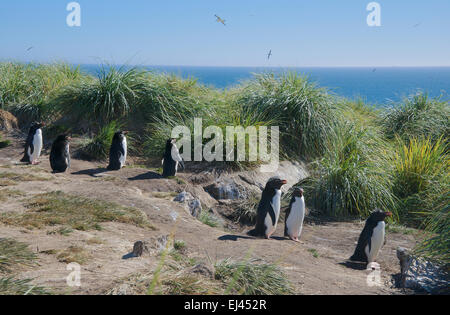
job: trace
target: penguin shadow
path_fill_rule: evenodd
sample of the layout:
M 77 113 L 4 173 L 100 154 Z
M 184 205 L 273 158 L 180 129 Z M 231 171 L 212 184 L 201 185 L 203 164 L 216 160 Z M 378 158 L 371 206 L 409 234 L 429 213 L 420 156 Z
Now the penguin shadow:
M 359 262 L 355 262 L 349 260 L 342 262 L 341 262 L 338 264 L 344 266 L 350 269 L 357 270 L 361 270 L 359 271 L 366 270 L 367 266 L 367 263 Z
M 265 239 L 262 237 L 258 238 L 258 237 L 249 236 L 241 235 L 234 235 L 228 234 L 230 235 L 224 235 L 219 237 L 218 240 L 223 241 L 237 241 L 240 239 L 248 240 L 252 240 Z M 284 241 L 289 240 L 283 237 L 273 236 L 272 235 L 271 240 Z
M 149 171 L 151 172 L 149 172 L 135 176 L 135 177 L 128 178 L 128 180 L 132 181 L 145 180 L 163 179 L 162 175 L 159 174 L 155 172 Z
M 70 173 L 73 175 L 88 175 L 94 177 L 102 177 L 97 175 L 111 171 L 106 168 L 94 168 L 96 169 L 91 169 L 83 170 L 76 172 Z
M 131 259 L 133 258 L 137 258 L 137 256 L 132 252 L 131 252 L 127 254 L 122 256 L 122 259 L 125 260 Z

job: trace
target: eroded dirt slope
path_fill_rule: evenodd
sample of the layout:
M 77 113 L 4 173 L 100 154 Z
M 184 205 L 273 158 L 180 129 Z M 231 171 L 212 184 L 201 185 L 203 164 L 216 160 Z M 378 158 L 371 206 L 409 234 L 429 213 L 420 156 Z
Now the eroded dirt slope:
M 254 239 L 238 232 L 227 232 L 222 229 L 209 227 L 191 216 L 184 206 L 172 201 L 174 193 L 183 191 L 189 185 L 190 177 L 199 176 L 188 173 L 180 175 L 181 181 L 173 179 L 161 179 L 155 172 L 142 168 L 127 167 L 119 172 L 107 172 L 101 162 L 90 162 L 73 159 L 70 171 L 63 174 L 51 174 L 47 153 L 41 157 L 39 166 L 25 166 L 18 163 L 22 151 L 20 141 L 17 137 L 9 137 L 13 142 L 12 146 L 0 150 L 0 173 L 32 174 L 45 179 L 33 181 L 17 181 L 10 186 L 6 185 L 0 189 L 12 189 L 22 192 L 20 196 L 10 197 L 0 203 L 0 214 L 9 212 L 24 213 L 29 199 L 42 193 L 58 191 L 73 195 L 112 202 L 124 207 L 133 207 L 144 212 L 152 227 L 140 227 L 130 224 L 114 222 L 101 223 L 101 230 L 76 231 L 63 235 L 54 232 L 57 226 L 46 226 L 42 228 L 32 228 L 0 223 L 0 237 L 12 238 L 25 243 L 38 254 L 38 265 L 22 268 L 16 272 L 18 278 L 34 278 L 34 283 L 48 287 L 55 292 L 82 294 L 103 293 L 119 280 L 137 272 L 147 272 L 155 269 L 159 261 L 157 252 L 138 258 L 123 259 L 131 251 L 136 240 L 154 240 L 174 233 L 175 239 L 184 241 L 189 255 L 199 260 L 216 262 L 227 258 L 242 260 L 251 257 L 278 264 L 285 271 L 297 292 L 304 294 L 400 294 L 392 285 L 392 275 L 400 273 L 395 251 L 398 245 L 411 248 L 414 244 L 414 236 L 398 233 L 390 234 L 378 260 L 382 269 L 382 285 L 371 287 L 366 284 L 367 272 L 346 267 L 343 263 L 351 255 L 364 222 L 345 223 L 339 222 L 306 223 L 300 244 L 283 239 L 283 225 L 279 224 L 275 240 Z M 82 287 L 70 289 L 66 284 L 66 277 L 71 272 L 66 270 L 67 264 L 57 259 L 57 253 L 71 247 L 83 248 L 89 257 L 82 266 Z

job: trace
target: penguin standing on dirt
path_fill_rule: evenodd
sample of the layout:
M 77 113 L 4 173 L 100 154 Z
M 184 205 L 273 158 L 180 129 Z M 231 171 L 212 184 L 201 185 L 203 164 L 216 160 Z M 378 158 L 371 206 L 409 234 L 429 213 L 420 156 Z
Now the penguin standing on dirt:
M 39 164 L 38 159 L 40 157 L 41 151 L 43 147 L 43 142 L 42 129 L 41 129 L 44 125 L 43 123 L 33 122 L 29 130 L 28 136 L 26 140 L 25 146 L 24 155 L 20 162 L 25 162 L 34 165 Z
M 119 170 L 125 166 L 127 155 L 127 142 L 126 135 L 129 133 L 126 131 L 117 131 L 114 135 L 110 149 L 109 156 L 109 164 L 107 168 L 110 170 Z
M 287 236 L 292 240 L 298 242 L 302 231 L 303 223 L 305 215 L 305 202 L 304 198 L 303 193 L 304 192 L 302 188 L 295 188 L 288 208 L 286 212 L 285 223 L 285 236 Z
M 175 143 L 177 140 L 172 138 L 168 140 L 167 139 L 165 151 L 162 163 L 163 165 L 163 170 L 162 177 L 167 178 L 167 177 L 176 176 L 178 169 L 178 165 L 180 164 L 184 170 L 184 162 Z
M 351 261 L 362 262 L 372 264 L 375 260 L 380 250 L 385 242 L 385 218 L 389 216 L 393 216 L 391 212 L 384 212 L 380 210 L 376 210 L 371 214 L 367 220 L 364 228 L 359 238 L 357 246 L 353 255 L 350 259 Z
M 52 169 L 54 173 L 62 173 L 66 171 L 70 166 L 70 142 L 71 138 L 67 135 L 61 135 L 56 138 L 57 139 L 53 142 L 50 154 L 50 164 Z
M 279 176 L 270 178 L 265 187 L 262 193 L 262 197 L 258 206 L 257 212 L 256 223 L 255 229 L 249 232 L 248 234 L 254 236 L 263 237 L 270 239 L 272 234 L 275 232 L 280 213 L 281 201 L 281 187 L 287 183 L 287 180 L 281 180 Z

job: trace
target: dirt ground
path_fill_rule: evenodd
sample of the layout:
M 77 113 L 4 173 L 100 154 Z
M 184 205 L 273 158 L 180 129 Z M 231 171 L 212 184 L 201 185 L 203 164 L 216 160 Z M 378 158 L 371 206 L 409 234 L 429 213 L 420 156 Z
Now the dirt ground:
M 416 242 L 412 234 L 388 233 L 386 244 L 379 255 L 378 262 L 381 266 L 381 286 L 371 286 L 367 284 L 368 271 L 348 267 L 344 262 L 352 254 L 364 222 L 333 222 L 309 220 L 304 228 L 300 244 L 282 238 L 284 225 L 279 225 L 274 240 L 256 239 L 246 236 L 245 232 L 227 232 L 222 229 L 209 227 L 191 216 L 184 206 L 157 192 L 181 192 L 187 185 L 173 179 L 162 179 L 156 173 L 140 167 L 127 167 L 117 173 L 104 170 L 105 163 L 84 161 L 73 159 L 70 170 L 63 174 L 52 174 L 46 151 L 40 158 L 41 164 L 37 166 L 25 166 L 18 163 L 22 153 L 21 139 L 9 135 L 12 145 L 0 151 L 0 172 L 12 172 L 22 174 L 33 174 L 48 178 L 44 181 L 20 182 L 13 189 L 22 191 L 26 195 L 9 199 L 1 203 L 0 212 L 25 212 L 24 201 L 31 196 L 45 192 L 58 191 L 113 202 L 126 207 L 134 207 L 144 212 L 155 229 L 143 228 L 121 223 L 103 223 L 100 231 L 75 231 L 66 236 L 50 233 L 56 228 L 32 229 L 0 224 L 0 238 L 10 238 L 27 243 L 38 256 L 38 265 L 17 270 L 17 278 L 34 278 L 33 283 L 47 287 L 56 293 L 85 294 L 101 294 L 119 280 L 137 272 L 147 272 L 155 269 L 159 261 L 157 254 L 124 260 L 137 240 L 149 240 L 174 233 L 175 239 L 185 241 L 189 255 L 205 261 L 217 262 L 227 258 L 242 260 L 251 257 L 278 264 L 285 272 L 298 294 L 403 294 L 393 286 L 393 276 L 400 272 L 396 251 L 397 246 L 412 248 Z M 66 283 L 66 278 L 69 274 L 66 263 L 61 263 L 52 252 L 65 249 L 71 246 L 83 247 L 92 256 L 81 268 L 81 288 L 69 288 Z M 179 176 L 188 183 L 192 174 L 185 173 Z M 92 239 L 101 240 L 92 243 Z

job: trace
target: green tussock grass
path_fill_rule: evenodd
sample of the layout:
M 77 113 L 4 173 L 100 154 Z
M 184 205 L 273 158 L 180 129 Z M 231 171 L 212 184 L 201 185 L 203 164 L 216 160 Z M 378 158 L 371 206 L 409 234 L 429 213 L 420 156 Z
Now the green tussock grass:
M 237 262 L 229 260 L 225 260 L 215 265 L 216 270 L 215 275 L 216 280 L 219 280 L 230 284 L 229 290 L 231 294 L 252 295 L 278 295 L 295 294 L 286 276 L 282 270 L 274 264 L 260 263 L 256 263 L 255 261 Z
M 103 66 L 97 78 L 87 81 L 76 82 L 66 86 L 59 90 L 57 94 L 52 98 L 52 103 L 56 104 L 55 110 L 59 115 L 70 117 L 74 122 L 89 121 L 98 127 L 113 121 L 127 116 L 133 108 L 139 101 L 146 91 L 145 76 L 145 72 L 137 69 L 133 68 L 127 70 L 123 67 L 119 68 L 112 66 Z
M 415 248 L 415 252 L 418 254 L 437 261 L 444 264 L 448 270 L 450 267 L 450 253 L 449 249 L 450 247 L 450 190 L 446 188 L 440 195 L 436 196 L 432 208 L 433 210 L 426 220 L 425 227 L 426 235 L 423 241 Z
M 411 138 L 424 137 L 430 137 L 433 141 L 443 136 L 448 139 L 450 138 L 450 107 L 448 102 L 442 101 L 438 98 L 430 99 L 426 93 L 422 93 L 406 99 L 400 104 L 395 104 L 381 115 L 381 120 L 385 133 L 388 138 L 393 139 L 397 136 L 406 141 Z
M 112 121 L 102 127 L 96 136 L 83 145 L 80 151 L 82 157 L 89 160 L 106 160 L 109 156 L 109 152 L 114 134 L 121 128 L 120 124 L 115 121 Z
M 22 266 L 30 266 L 35 264 L 37 257 L 29 248 L 27 244 L 10 239 L 0 238 L 0 274 L 10 273 L 15 269 Z
M 9 111 L 17 117 L 21 125 L 27 125 L 33 121 L 40 121 L 50 116 L 51 108 L 48 103 L 49 98 L 60 88 L 69 84 L 87 79 L 81 72 L 79 67 L 72 67 L 63 63 L 48 64 L 48 65 L 41 64 L 27 63 L 4 62 L 0 64 L 0 107 Z
M 329 145 L 327 153 L 313 165 L 312 175 L 298 184 L 304 188 L 307 204 L 313 208 L 325 214 L 340 217 L 358 216 L 367 217 L 372 210 L 379 208 L 395 212 L 395 197 L 392 192 L 392 182 L 390 174 L 391 159 L 383 142 L 372 130 L 350 124 L 337 129 L 337 135 Z
M 313 256 L 314 258 L 318 258 L 320 257 L 318 251 L 315 249 L 308 249 L 308 253 L 309 251 Z
M 396 156 L 394 167 L 394 183 L 393 190 L 399 201 L 398 205 L 401 220 L 406 223 L 420 228 L 424 219 L 433 212 L 433 204 L 437 196 L 441 195 L 443 191 L 448 191 L 450 184 L 449 169 L 450 161 L 446 149 L 445 140 L 438 138 L 434 143 L 430 137 L 426 138 L 412 139 L 405 143 L 402 140 L 398 139 L 399 150 Z
M 256 194 L 252 194 L 247 198 L 241 201 L 236 205 L 235 209 L 232 214 L 233 221 L 238 222 L 245 225 L 252 225 L 256 224 L 257 209 L 260 201 L 260 196 L 254 195 Z
M 289 73 L 277 77 L 271 74 L 256 75 L 254 79 L 244 85 L 237 101 L 242 107 L 241 117 L 257 117 L 253 119 L 280 126 L 281 137 L 280 141 L 281 149 L 285 156 L 309 159 L 319 157 L 327 150 L 326 141 L 335 134 L 335 127 L 339 121 L 340 115 L 333 98 L 328 94 L 327 90 L 319 87 L 306 78 L 294 73 Z
M 19 280 L 12 277 L 6 278 L 0 278 L 0 295 L 47 295 L 51 294 L 47 288 L 40 286 L 36 286 L 31 283 L 32 279 L 25 279 Z
M 2 213 L 0 216 L 0 222 L 10 225 L 25 227 L 31 229 L 36 228 L 40 229 L 49 226 L 56 226 L 58 225 L 75 230 L 85 231 L 94 230 L 101 230 L 101 223 L 108 222 L 116 222 L 138 226 L 144 228 L 152 228 L 145 215 L 139 210 L 135 208 L 126 208 L 113 203 L 76 196 L 57 191 L 38 195 L 29 200 L 25 205 L 27 209 L 24 213 Z

